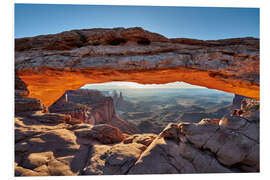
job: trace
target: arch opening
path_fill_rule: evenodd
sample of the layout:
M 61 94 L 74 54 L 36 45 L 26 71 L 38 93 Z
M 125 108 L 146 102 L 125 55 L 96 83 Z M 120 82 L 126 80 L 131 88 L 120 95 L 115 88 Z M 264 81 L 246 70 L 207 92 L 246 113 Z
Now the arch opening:
M 128 122 L 122 126 L 124 132 L 129 133 L 153 133 L 158 134 L 170 123 L 191 122 L 196 123 L 206 118 L 219 119 L 232 110 L 232 105 L 234 94 L 222 91 L 205 88 L 206 87 L 197 86 L 182 82 L 177 82 L 162 84 L 141 84 L 133 82 L 108 82 L 104 83 L 87 84 L 77 90 L 67 90 L 54 104 L 49 107 L 50 112 L 69 114 L 75 118 L 79 119 L 84 123 L 94 124 L 107 123 L 119 126 L 119 122 Z

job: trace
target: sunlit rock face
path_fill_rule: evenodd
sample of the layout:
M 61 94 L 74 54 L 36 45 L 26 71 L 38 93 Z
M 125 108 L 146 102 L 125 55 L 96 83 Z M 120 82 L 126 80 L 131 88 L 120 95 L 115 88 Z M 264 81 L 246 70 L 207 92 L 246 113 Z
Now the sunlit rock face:
M 73 117 L 80 120 L 82 123 L 95 124 L 106 123 L 112 120 L 113 116 L 115 116 L 115 111 L 112 98 L 103 96 L 99 91 L 93 91 L 84 89 L 80 89 L 76 91 L 68 91 L 55 102 L 54 104 L 49 107 L 49 111 L 51 112 L 58 113 L 67 113 L 71 115 Z
M 251 38 L 241 38 L 218 40 L 210 40 L 206 41 L 181 38 L 169 39 L 158 34 L 147 31 L 140 28 L 116 28 L 112 29 L 96 29 L 76 30 L 50 35 L 45 35 L 28 38 L 15 39 L 15 68 L 18 75 L 28 86 L 29 93 L 29 97 L 40 99 L 47 107 L 54 103 L 66 90 L 78 89 L 85 84 L 98 83 L 113 81 L 127 81 L 136 82 L 144 84 L 163 84 L 178 81 L 183 81 L 188 83 L 238 94 L 253 98 L 259 99 L 259 39 Z
M 55 103 L 48 108 L 51 113 L 57 113 L 70 115 L 73 121 L 77 120 L 81 123 L 96 125 L 101 124 L 108 124 L 116 127 L 120 129 L 123 133 L 132 134 L 139 132 L 135 125 L 123 119 L 118 117 L 115 112 L 114 103 L 112 98 L 104 96 L 101 92 L 93 90 L 81 89 L 76 90 L 68 91 L 63 95 L 59 98 Z
M 234 104 L 240 104 L 240 109 L 235 109 L 233 114 L 227 115 L 220 119 L 204 119 L 197 123 L 179 123 L 169 124 L 159 135 L 155 134 L 139 134 L 129 135 L 121 133 L 120 129 L 110 124 L 101 124 L 97 125 L 83 124 L 78 124 L 71 122 L 71 116 L 67 115 L 55 113 L 48 113 L 41 102 L 36 99 L 27 97 L 29 92 L 25 83 L 15 74 L 15 110 L 14 131 L 15 151 L 14 166 L 15 176 L 55 176 L 60 175 L 64 176 L 77 175 L 148 174 L 189 173 L 217 173 L 240 172 L 260 172 L 259 161 L 259 125 L 260 121 L 259 114 L 259 101 L 257 100 L 243 97 L 239 98 L 235 97 Z M 35 103 L 30 105 L 29 101 Z
M 25 83 L 15 74 L 15 114 L 16 114 L 28 111 L 46 111 L 46 108 L 45 108 L 43 103 L 39 100 L 34 98 L 29 98 L 27 97 L 29 93 L 29 92 Z

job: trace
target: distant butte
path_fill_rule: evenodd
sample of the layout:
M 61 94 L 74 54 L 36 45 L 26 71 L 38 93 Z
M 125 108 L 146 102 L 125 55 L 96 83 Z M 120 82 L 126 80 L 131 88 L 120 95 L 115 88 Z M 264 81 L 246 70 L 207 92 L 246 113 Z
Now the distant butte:
M 259 99 L 259 39 L 249 37 L 245 38 L 240 38 L 217 40 L 209 40 L 205 41 L 201 40 L 182 38 L 169 39 L 159 34 L 150 32 L 138 27 L 133 28 L 93 29 L 74 30 L 63 32 L 58 34 L 44 35 L 34 37 L 15 39 L 15 69 L 16 73 L 27 85 L 29 92 L 29 96 L 41 100 L 47 107 L 54 103 L 67 90 L 75 90 L 86 84 L 107 82 L 112 81 L 130 81 L 145 84 L 161 84 L 178 81 L 183 81 L 192 84 L 229 92 L 257 99 Z

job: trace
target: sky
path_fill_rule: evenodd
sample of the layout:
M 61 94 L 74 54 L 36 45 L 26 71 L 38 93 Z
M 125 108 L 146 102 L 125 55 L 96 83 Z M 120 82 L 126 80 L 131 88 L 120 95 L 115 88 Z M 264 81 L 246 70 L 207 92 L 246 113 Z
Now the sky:
M 174 38 L 178 37 L 191 38 L 206 40 L 210 40 L 240 37 L 255 37 L 259 38 L 259 8 L 232 8 L 198 7 L 175 7 L 141 6 L 84 5 L 66 5 L 44 4 L 15 4 L 15 38 L 28 37 L 44 34 L 52 34 L 74 29 L 103 28 L 126 27 L 141 27 L 147 30 L 161 34 L 169 38 Z M 198 88 L 198 86 L 194 86 L 184 83 L 172 83 L 168 85 L 141 85 L 134 83 L 126 82 L 122 83 L 114 82 L 113 83 L 105 84 L 104 87 L 110 86 L 116 88 L 120 86 L 128 88 L 181 88 Z M 88 88 L 96 87 L 101 85 L 93 85 Z
M 135 6 L 89 5 L 66 5 L 44 4 L 15 4 L 15 38 L 28 37 L 44 34 L 51 34 L 74 29 L 98 28 L 129 27 L 135 27 L 139 26 L 147 30 L 161 34 L 169 38 L 181 37 L 208 40 L 220 39 L 238 37 L 255 37 L 259 38 L 259 8 L 234 8 L 180 7 Z
M 125 88 L 126 89 L 135 88 L 139 89 L 144 88 L 202 88 L 204 87 L 197 86 L 182 82 L 177 82 L 165 84 L 147 84 L 145 85 L 134 82 L 105 82 L 107 83 L 95 84 L 89 84 L 82 87 L 82 88 L 91 89 L 111 89 L 112 87 L 115 89 L 121 89 Z

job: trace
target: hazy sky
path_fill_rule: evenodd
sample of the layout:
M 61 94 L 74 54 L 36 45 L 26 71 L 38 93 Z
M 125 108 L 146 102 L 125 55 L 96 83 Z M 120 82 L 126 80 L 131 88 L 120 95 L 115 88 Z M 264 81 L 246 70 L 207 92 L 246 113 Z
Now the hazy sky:
M 126 88 L 124 89 L 135 88 L 202 88 L 204 87 L 197 86 L 182 82 L 178 82 L 165 84 L 154 84 L 144 85 L 133 82 L 106 82 L 108 83 L 96 84 L 89 84 L 82 87 L 82 88 L 97 89 L 110 89 L 112 88 L 117 89 L 121 89 Z
M 140 26 L 147 30 L 159 33 L 169 38 L 176 37 L 182 37 L 202 39 L 218 39 L 236 37 L 244 37 L 248 36 L 259 37 L 259 8 L 218 8 L 196 7 L 166 7 L 144 6 L 114 6 L 80 5 L 63 5 L 29 4 L 15 4 L 15 38 L 32 36 L 44 34 L 56 33 L 72 29 L 93 28 L 101 27 L 105 28 L 122 27 L 131 27 Z

